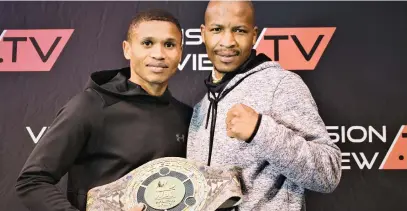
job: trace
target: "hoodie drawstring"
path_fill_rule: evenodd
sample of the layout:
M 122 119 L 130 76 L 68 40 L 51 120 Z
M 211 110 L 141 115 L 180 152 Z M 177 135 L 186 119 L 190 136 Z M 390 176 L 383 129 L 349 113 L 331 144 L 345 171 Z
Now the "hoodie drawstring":
M 211 162 L 212 153 L 214 138 L 215 129 L 216 125 L 217 109 L 218 103 L 220 99 L 219 96 L 221 95 L 216 96 L 216 94 L 208 90 L 208 99 L 210 102 L 207 114 L 205 129 L 207 129 L 209 120 L 209 116 L 211 116 L 210 136 L 209 143 L 209 152 L 207 164 L 209 167 Z M 214 95 L 213 96 L 213 98 L 211 98 L 210 94 Z
M 209 149 L 209 153 L 208 158 L 207 165 L 210 166 L 213 148 L 214 136 L 216 124 L 217 112 L 218 102 L 221 100 L 230 92 L 237 86 L 247 77 L 257 72 L 258 71 L 247 74 L 244 78 L 239 79 L 234 85 L 227 89 L 217 95 L 212 91 L 208 88 L 208 92 L 207 93 L 208 99 L 210 102 L 207 114 L 206 124 L 205 125 L 205 129 L 207 129 L 210 115 L 212 115 L 211 122 L 210 132 Z M 213 98 L 210 97 L 211 93 L 213 97 Z

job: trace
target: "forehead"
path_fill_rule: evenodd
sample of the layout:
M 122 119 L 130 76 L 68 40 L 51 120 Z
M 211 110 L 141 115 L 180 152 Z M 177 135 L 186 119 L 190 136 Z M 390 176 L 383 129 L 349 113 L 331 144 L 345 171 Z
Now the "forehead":
M 153 38 L 154 39 L 163 40 L 172 39 L 177 40 L 177 41 L 181 39 L 181 34 L 179 30 L 175 24 L 171 22 L 165 21 L 158 21 L 152 20 L 154 21 L 142 21 L 140 22 L 133 28 L 132 39 L 141 39 L 147 37 Z
M 214 24 L 229 25 L 253 25 L 253 13 L 250 7 L 246 3 L 242 2 L 211 2 L 206 11 L 205 16 L 205 24 L 208 25 Z

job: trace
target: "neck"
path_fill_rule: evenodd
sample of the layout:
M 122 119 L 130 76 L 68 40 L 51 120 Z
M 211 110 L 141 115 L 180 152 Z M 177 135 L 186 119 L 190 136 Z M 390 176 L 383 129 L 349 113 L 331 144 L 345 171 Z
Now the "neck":
M 134 83 L 140 85 L 149 95 L 156 96 L 162 96 L 165 91 L 168 85 L 168 82 L 162 83 L 151 83 L 144 80 L 136 74 L 133 74 L 133 71 L 129 80 Z
M 221 79 L 224 77 L 225 73 L 222 73 L 216 70 L 216 69 L 215 67 L 212 75 L 212 78 L 214 82 L 217 81 L 223 80 Z

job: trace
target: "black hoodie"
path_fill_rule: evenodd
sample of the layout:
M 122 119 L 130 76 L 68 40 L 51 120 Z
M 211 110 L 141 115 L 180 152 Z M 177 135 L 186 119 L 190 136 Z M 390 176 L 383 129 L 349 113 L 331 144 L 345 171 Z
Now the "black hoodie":
M 120 70 L 96 72 L 92 74 L 86 89 L 68 102 L 58 113 L 56 118 L 34 149 L 23 168 L 17 182 L 16 189 L 18 195 L 26 207 L 33 211 L 85 210 L 86 204 L 86 194 L 89 189 L 115 181 L 134 169 L 151 160 L 163 157 L 185 157 L 188 128 L 193 109 L 174 99 L 168 90 L 160 97 L 151 96 L 138 85 L 128 81 L 130 73 L 129 67 Z M 68 172 L 68 178 L 67 197 L 54 185 Z

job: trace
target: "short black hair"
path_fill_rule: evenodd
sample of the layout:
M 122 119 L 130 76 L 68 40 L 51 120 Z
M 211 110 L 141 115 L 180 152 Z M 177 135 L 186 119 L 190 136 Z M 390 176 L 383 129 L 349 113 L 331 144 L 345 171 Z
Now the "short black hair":
M 138 24 L 144 21 L 163 21 L 170 22 L 176 25 L 176 26 L 181 34 L 181 40 L 182 38 L 182 31 L 181 26 L 177 18 L 169 12 L 161 9 L 149 9 L 151 10 L 144 11 L 137 14 L 131 21 L 127 34 L 127 41 L 130 41 L 133 30 L 136 28 Z

